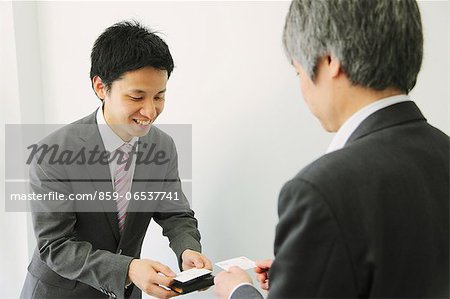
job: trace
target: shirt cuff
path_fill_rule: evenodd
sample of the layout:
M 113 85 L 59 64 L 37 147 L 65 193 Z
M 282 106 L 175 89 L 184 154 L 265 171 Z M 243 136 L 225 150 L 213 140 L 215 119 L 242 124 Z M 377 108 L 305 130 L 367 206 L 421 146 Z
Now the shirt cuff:
M 231 291 L 229 297 L 228 295 L 228 299 L 231 299 L 232 296 L 235 291 L 240 287 L 244 285 L 248 285 L 253 286 L 252 284 L 248 283 L 241 283 L 239 284 Z

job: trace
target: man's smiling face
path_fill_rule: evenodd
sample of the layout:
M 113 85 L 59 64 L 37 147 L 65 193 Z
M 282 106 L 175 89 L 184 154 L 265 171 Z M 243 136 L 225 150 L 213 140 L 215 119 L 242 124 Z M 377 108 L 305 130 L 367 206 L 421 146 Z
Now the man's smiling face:
M 103 99 L 104 103 L 104 116 L 107 123 L 118 136 L 124 141 L 128 141 L 135 137 L 141 137 L 146 135 L 149 131 L 152 124 L 164 108 L 165 94 L 168 75 L 166 70 L 161 70 L 150 67 L 145 67 L 140 69 L 124 73 L 120 78 L 116 80 L 111 84 L 110 89 L 106 91 L 99 77 L 94 78 L 94 86 L 99 97 Z

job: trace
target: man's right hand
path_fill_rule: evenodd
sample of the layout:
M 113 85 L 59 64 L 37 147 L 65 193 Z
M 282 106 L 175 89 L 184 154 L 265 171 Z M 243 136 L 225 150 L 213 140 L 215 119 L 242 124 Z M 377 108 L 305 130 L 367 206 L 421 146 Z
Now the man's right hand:
M 255 268 L 256 278 L 260 283 L 261 288 L 264 290 L 269 291 L 269 280 L 268 273 L 271 266 L 273 262 L 273 260 L 269 259 L 262 261 L 256 261 L 256 265 L 257 267 Z
M 129 265 L 128 276 L 129 280 L 133 283 L 140 289 L 147 294 L 159 298 L 170 298 L 178 295 L 176 292 L 164 289 L 162 286 L 168 287 L 172 283 L 173 279 L 176 275 L 170 268 L 158 262 L 145 259 L 133 259 Z

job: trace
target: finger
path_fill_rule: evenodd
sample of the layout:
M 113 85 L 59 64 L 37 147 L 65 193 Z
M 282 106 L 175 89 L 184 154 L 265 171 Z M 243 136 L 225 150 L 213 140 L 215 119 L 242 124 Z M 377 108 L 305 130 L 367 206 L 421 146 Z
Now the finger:
M 158 262 L 154 262 L 153 265 L 154 270 L 158 273 L 161 273 L 165 275 L 166 276 L 173 277 L 177 276 L 176 275 L 169 267 Z
M 265 260 L 257 260 L 255 263 L 257 266 L 258 267 L 262 269 L 267 269 L 271 267 L 273 261 L 269 259 Z
M 211 261 L 207 258 L 203 256 L 204 268 L 211 270 L 212 270 L 212 265 Z
M 270 268 L 265 268 L 257 267 L 255 268 L 254 269 L 255 273 L 260 273 L 258 274 L 267 273 L 269 269 Z
M 269 277 L 265 274 L 258 274 L 257 273 L 256 278 L 260 283 L 264 283 L 268 278 Z
M 182 269 L 183 271 L 193 268 L 195 265 L 190 261 L 183 261 L 182 265 Z
M 154 296 L 158 298 L 169 298 L 174 297 L 179 295 L 179 294 L 171 290 L 167 290 L 157 285 L 152 285 L 148 288 L 147 288 L 145 292 L 149 295 Z
M 201 257 L 199 256 L 198 256 L 194 258 L 193 261 L 195 267 L 198 268 L 204 268 L 204 263 Z
M 261 288 L 266 291 L 270 290 L 269 289 L 269 283 L 268 279 L 265 283 L 261 284 Z
M 153 277 L 153 278 L 152 282 L 157 283 L 155 284 L 162 285 L 168 287 L 173 283 L 173 278 L 164 276 L 165 275 L 157 274 Z

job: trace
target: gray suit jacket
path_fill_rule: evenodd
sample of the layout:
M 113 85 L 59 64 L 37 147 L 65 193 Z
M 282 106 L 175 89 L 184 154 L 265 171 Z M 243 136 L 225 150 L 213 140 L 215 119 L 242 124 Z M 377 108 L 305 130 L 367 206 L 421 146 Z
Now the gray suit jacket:
M 156 145 L 156 150 L 164 151 L 169 162 L 160 165 L 136 163 L 131 193 L 153 190 L 177 190 L 181 192 L 179 201 L 174 204 L 176 209 L 143 206 L 139 201 L 130 201 L 123 234 L 119 233 L 115 201 L 105 200 L 85 203 L 76 201 L 54 202 L 49 203 L 37 202 L 33 203 L 32 219 L 37 242 L 37 247 L 30 263 L 26 280 L 20 298 L 106 298 L 110 297 L 125 298 L 141 298 L 141 291 L 136 287 L 125 288 L 128 266 L 133 258 L 139 258 L 144 237 L 152 218 L 163 228 L 163 234 L 169 238 L 171 247 L 181 263 L 181 254 L 186 249 L 201 251 L 200 236 L 194 214 L 182 192 L 178 175 L 177 156 L 173 140 L 158 128 L 153 127 L 147 135 L 138 140 L 143 143 Z M 113 192 L 108 164 L 83 162 L 64 165 L 49 162 L 51 158 L 47 154 L 40 162 L 38 158 L 33 159 L 30 170 L 31 191 L 43 194 L 54 192 L 65 194 L 93 194 L 97 192 Z M 59 151 L 69 150 L 77 153 L 84 149 L 92 149 L 97 145 L 99 151 L 105 151 L 97 126 L 94 113 L 70 125 L 66 126 L 44 139 L 40 144 L 59 145 Z M 139 153 L 145 157 L 152 149 L 139 145 Z
M 268 298 L 373 298 L 449 298 L 449 137 L 428 124 L 414 102 L 404 102 L 383 109 L 368 117 L 352 135 L 343 149 L 327 154 L 306 167 L 282 188 L 279 199 L 279 222 L 276 229 L 275 248 L 275 258 L 269 273 L 270 290 Z M 233 294 L 232 299 L 245 298 L 263 298 L 253 287 L 243 286 Z

